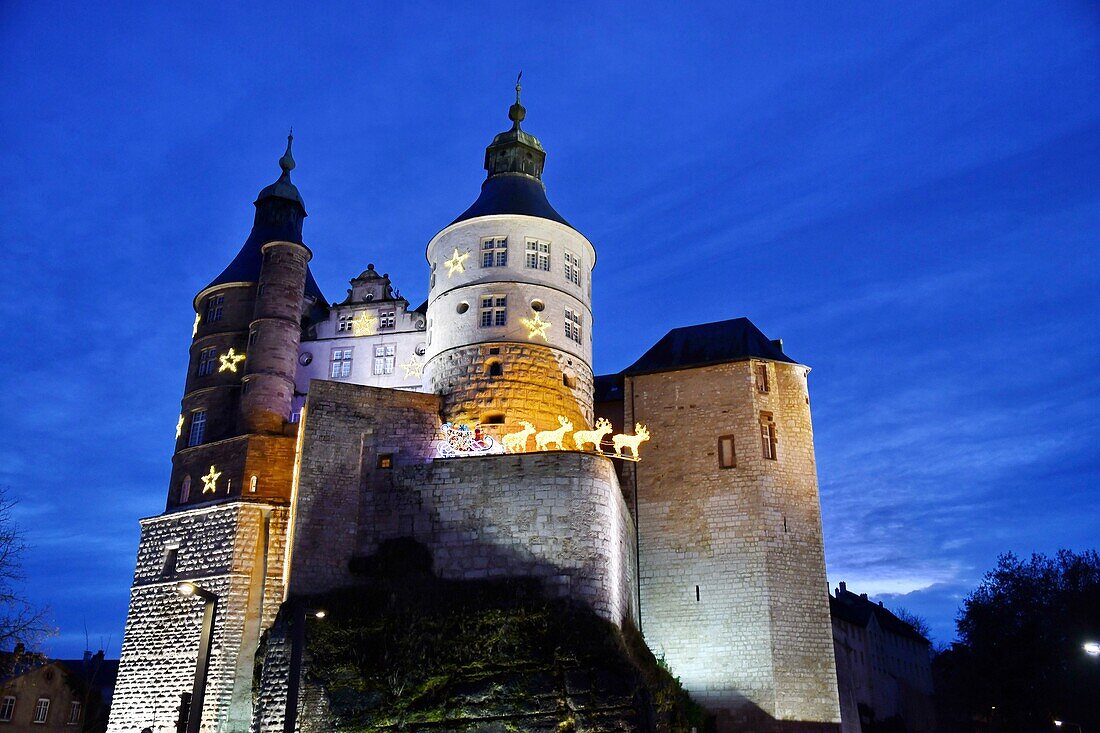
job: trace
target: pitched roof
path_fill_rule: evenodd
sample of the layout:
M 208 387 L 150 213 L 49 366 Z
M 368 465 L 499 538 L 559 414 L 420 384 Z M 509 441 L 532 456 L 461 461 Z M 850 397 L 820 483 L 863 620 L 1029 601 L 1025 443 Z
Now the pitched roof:
M 677 328 L 670 331 L 641 357 L 622 373 L 629 375 L 674 370 L 757 358 L 789 363 L 798 363 L 783 353 L 781 342 L 769 340 L 747 317 Z
M 571 226 L 551 205 L 547 199 L 544 185 L 538 179 L 519 173 L 510 174 L 506 173 L 491 176 L 483 182 L 480 194 L 474 203 L 464 212 L 455 219 L 451 224 L 482 216 L 498 214 L 517 214 L 547 219 Z
M 594 402 L 603 402 L 618 401 L 623 399 L 623 376 L 621 374 L 599 375 L 594 378 Z
M 856 626 L 865 627 L 869 624 L 872 616 L 885 631 L 926 644 L 931 643 L 911 625 L 899 618 L 879 603 L 872 602 L 864 595 L 858 595 L 846 590 L 838 589 L 835 597 L 830 595 L 830 610 L 831 616 Z

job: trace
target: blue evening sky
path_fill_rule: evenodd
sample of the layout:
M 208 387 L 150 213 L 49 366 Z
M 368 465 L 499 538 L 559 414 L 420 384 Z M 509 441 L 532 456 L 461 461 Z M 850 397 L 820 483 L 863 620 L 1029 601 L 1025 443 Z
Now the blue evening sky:
M 829 578 L 928 617 L 938 644 L 953 639 L 957 605 L 1001 553 L 1094 548 L 1100 531 L 1100 362 L 1097 240 L 1100 218 L 1100 9 L 1086 1 L 948 2 L 911 3 L 727 2 L 708 4 L 365 3 L 316 4 L 4 2 L 0 7 L 0 163 L 4 341 L 0 409 L 0 481 L 20 503 L 16 514 L 28 537 L 26 592 L 50 608 L 60 633 L 47 644 L 54 655 L 79 655 L 86 640 L 118 655 L 141 518 L 162 510 L 193 318 L 190 299 L 229 262 L 249 231 L 256 192 L 276 179 L 287 127 L 295 127 L 296 181 L 307 203 L 306 240 L 315 252 L 312 269 L 329 299 L 342 299 L 348 280 L 372 261 L 415 303 L 426 293 L 425 243 L 478 195 L 484 146 L 504 128 L 517 69 L 523 70 L 527 124 L 549 150 L 545 178 L 552 203 L 597 246 L 594 334 L 597 372 L 622 369 L 672 327 L 746 315 L 809 366 Z

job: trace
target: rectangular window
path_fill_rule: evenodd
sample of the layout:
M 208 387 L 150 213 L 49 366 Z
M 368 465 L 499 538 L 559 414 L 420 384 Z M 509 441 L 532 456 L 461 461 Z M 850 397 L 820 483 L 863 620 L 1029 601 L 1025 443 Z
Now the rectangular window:
M 503 267 L 507 265 L 507 238 L 496 237 L 494 238 L 487 238 L 482 241 L 482 267 Z
M 188 441 L 188 446 L 190 447 L 202 444 L 205 438 L 205 430 L 207 419 L 207 412 L 204 410 L 197 410 L 192 412 L 191 417 L 191 423 Z
M 767 364 L 763 362 L 754 363 L 755 382 L 758 392 L 767 394 L 770 390 L 768 376 Z
M 579 344 L 581 343 L 581 318 L 579 312 L 568 309 L 565 310 L 565 330 L 567 338 L 572 340 Z
M 69 717 L 67 723 L 69 725 L 75 725 L 79 723 L 81 711 L 81 703 L 77 701 L 72 701 L 70 705 Z
M 736 456 L 734 435 L 724 435 L 719 437 L 718 453 L 719 461 L 719 467 L 724 469 L 731 468 L 736 468 Z
M 197 372 L 197 376 L 206 376 L 214 373 L 215 364 L 217 360 L 216 355 L 216 347 L 210 347 L 200 350 Z
M 381 311 L 379 314 L 379 330 L 391 330 L 395 328 L 396 321 L 395 316 L 395 311 Z
M 14 711 L 16 699 L 14 696 L 5 696 L 0 704 L 0 721 L 11 721 Z
M 578 286 L 580 285 L 580 260 L 578 256 L 567 250 L 564 252 L 565 270 L 565 276 L 568 281 Z
M 772 419 L 771 414 L 763 413 L 761 419 L 761 430 L 762 452 L 763 457 L 768 460 L 777 460 L 777 439 L 776 426 Z
M 178 558 L 178 546 L 168 546 L 165 550 L 165 555 L 163 567 L 163 574 L 167 575 L 175 572 Z
M 258 338 L 258 330 L 250 330 L 248 338 L 248 343 L 247 341 L 249 347 L 254 346 Z
M 380 344 L 374 346 L 373 375 L 393 374 L 394 369 L 396 348 L 396 344 Z
M 526 245 L 526 268 L 537 269 L 550 272 L 550 243 L 539 240 L 527 240 Z
M 50 702 L 49 698 L 39 698 L 36 703 L 32 722 L 38 724 L 44 724 L 47 719 Z
M 353 332 L 353 314 L 349 313 L 339 315 L 338 320 L 337 331 L 338 333 Z
M 380 454 L 378 457 L 377 468 L 382 469 L 389 469 L 393 467 L 393 454 Z
M 340 379 L 349 377 L 352 369 L 352 348 L 332 350 L 330 373 L 330 377 L 334 379 Z
M 206 323 L 212 323 L 221 320 L 223 315 L 224 295 L 212 295 L 207 300 L 206 316 L 205 319 Z
M 487 295 L 481 297 L 481 302 L 479 323 L 480 327 L 502 326 L 506 325 L 507 321 L 507 300 L 506 296 L 494 295 Z

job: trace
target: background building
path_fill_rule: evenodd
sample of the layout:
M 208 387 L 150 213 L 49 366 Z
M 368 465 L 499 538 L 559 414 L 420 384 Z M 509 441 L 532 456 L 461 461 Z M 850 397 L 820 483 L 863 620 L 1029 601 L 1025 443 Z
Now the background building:
M 930 642 L 910 625 L 896 616 L 883 606 L 868 599 L 867 594 L 855 594 L 848 590 L 842 581 L 829 599 L 841 706 L 842 727 L 843 733 L 871 733 L 875 731 L 905 731 L 909 733 L 929 733 L 935 729 Z

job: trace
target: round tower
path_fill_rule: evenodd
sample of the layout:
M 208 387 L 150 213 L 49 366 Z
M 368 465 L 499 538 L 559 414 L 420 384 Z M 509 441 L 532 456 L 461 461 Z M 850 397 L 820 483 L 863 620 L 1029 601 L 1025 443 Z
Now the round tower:
M 502 425 L 500 432 L 518 430 L 520 421 L 530 422 L 538 430 L 558 429 L 560 415 L 573 424 L 573 430 L 586 429 L 593 421 L 591 276 L 596 252 L 587 238 L 571 226 L 548 202 L 541 176 L 546 153 L 537 138 L 520 128 L 527 110 L 520 104 L 520 85 L 516 85 L 516 102 L 508 109 L 512 128 L 496 136 L 486 150 L 485 165 L 488 175 L 474 204 L 428 242 L 427 257 L 431 272 L 427 314 L 426 386 L 443 397 L 443 419 L 467 424 Z

